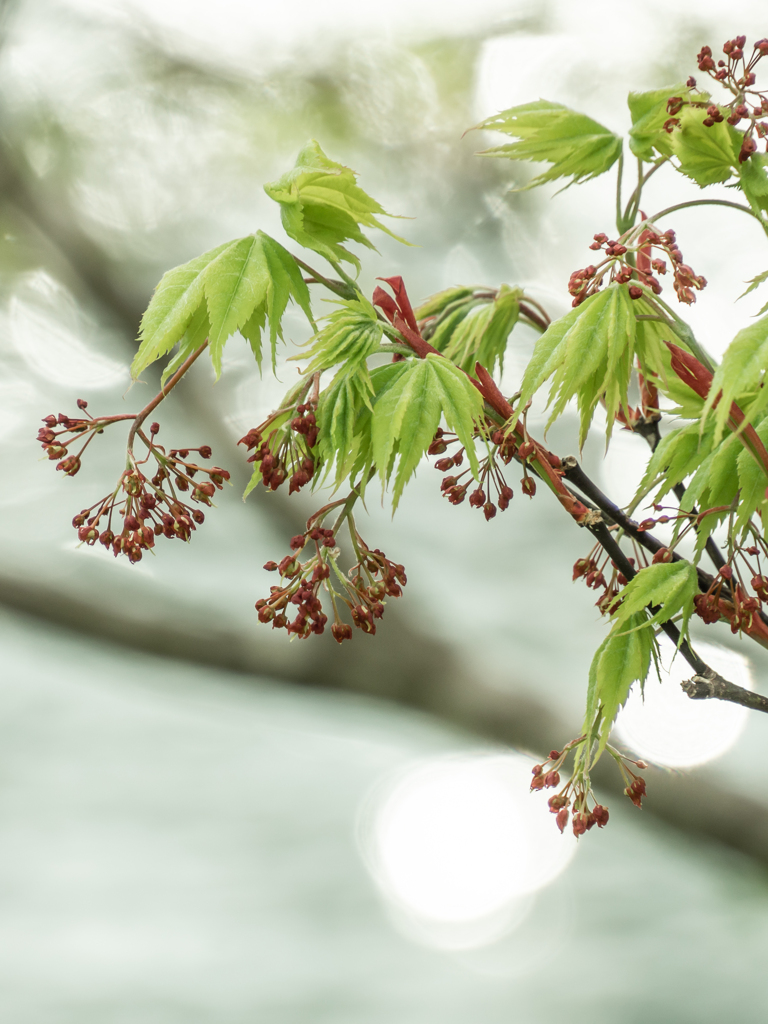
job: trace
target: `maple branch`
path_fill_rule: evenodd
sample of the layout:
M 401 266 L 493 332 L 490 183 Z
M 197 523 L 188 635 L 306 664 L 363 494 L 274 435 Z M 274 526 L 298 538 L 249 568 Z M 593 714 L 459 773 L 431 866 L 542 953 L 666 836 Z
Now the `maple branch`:
M 681 687 L 688 697 L 695 700 L 708 699 L 716 699 L 731 702 L 751 709 L 768 713 L 768 697 L 745 689 L 726 680 L 712 669 L 708 668 L 702 673 L 698 673 L 691 678 L 681 683 Z
M 127 450 L 131 459 L 133 456 L 133 445 L 136 435 L 144 421 L 165 398 L 181 379 L 197 359 L 208 346 L 208 338 L 204 343 L 188 357 L 182 365 L 173 375 L 154 398 L 136 415 L 127 440 Z

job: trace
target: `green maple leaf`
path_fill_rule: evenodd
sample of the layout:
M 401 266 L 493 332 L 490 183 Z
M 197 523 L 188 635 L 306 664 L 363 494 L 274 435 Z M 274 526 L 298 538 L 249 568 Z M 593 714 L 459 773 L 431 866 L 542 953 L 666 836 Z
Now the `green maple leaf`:
M 742 139 L 742 135 L 724 121 L 715 123 L 709 127 L 703 124 L 705 112 L 687 105 L 679 113 L 680 127 L 675 129 L 668 135 L 670 151 L 677 158 L 679 171 L 703 187 L 707 185 L 727 181 L 740 166 L 738 158 Z
M 748 286 L 742 294 L 738 298 L 742 298 L 754 291 L 768 279 L 768 271 L 764 271 L 753 278 L 746 282 Z M 761 316 L 768 311 L 768 303 L 766 303 L 759 311 L 756 315 Z
M 612 724 L 620 707 L 625 703 L 634 682 L 643 684 L 648 674 L 653 644 L 652 630 L 642 628 L 647 622 L 646 614 L 639 612 L 628 618 L 629 632 L 609 634 L 598 648 L 590 667 L 585 725 L 585 731 L 590 731 L 600 715 L 599 744 L 593 759 L 593 763 L 598 759 L 606 744 Z
M 547 427 L 563 412 L 569 400 L 576 397 L 581 416 L 580 445 L 584 443 L 594 411 L 601 397 L 605 396 L 607 416 L 607 432 L 610 436 L 616 413 L 620 408 L 627 410 L 627 391 L 632 369 L 636 324 L 632 301 L 625 286 L 615 284 L 594 294 L 557 321 L 553 322 L 537 341 L 522 381 L 519 408 L 523 408 L 543 383 L 551 377 L 552 381 L 548 401 L 553 407 Z
M 393 508 L 397 506 L 404 487 L 421 460 L 443 418 L 451 430 L 455 431 L 464 447 L 473 473 L 478 471 L 473 439 L 476 425 L 482 421 L 482 399 L 465 374 L 446 358 L 430 353 L 424 360 L 410 360 L 392 385 L 374 404 L 371 425 L 372 454 L 384 485 L 394 475 Z
M 653 564 L 642 569 L 626 585 L 620 593 L 622 602 L 613 614 L 614 634 L 633 631 L 641 628 L 629 620 L 650 605 L 658 606 L 658 611 L 642 622 L 641 627 L 646 628 L 668 621 L 679 612 L 683 612 L 681 635 L 685 634 L 692 609 L 692 599 L 698 592 L 698 579 L 695 567 L 691 562 L 683 559 L 677 561 Z
M 499 131 L 518 139 L 514 142 L 485 151 L 479 155 L 552 163 L 551 167 L 528 184 L 526 189 L 560 178 L 571 178 L 570 184 L 593 178 L 608 171 L 621 154 L 622 142 L 620 137 L 585 115 L 574 111 L 560 104 L 542 100 L 507 109 L 483 121 L 476 128 Z
M 732 403 L 736 400 L 745 414 L 745 423 L 752 422 L 756 414 L 762 411 L 768 403 L 768 395 L 763 384 L 768 366 L 768 316 L 763 316 L 738 332 L 726 350 L 721 363 L 716 369 L 704 408 L 702 420 L 706 421 L 715 404 L 714 415 L 716 426 L 716 441 L 721 438 L 729 417 Z
M 357 185 L 355 171 L 328 158 L 316 141 L 310 140 L 300 152 L 294 168 L 279 179 L 264 186 L 266 193 L 280 205 L 282 223 L 287 234 L 302 245 L 319 253 L 333 263 L 345 261 L 360 269 L 359 260 L 340 243 L 353 241 L 375 250 L 375 246 L 362 231 L 363 227 L 379 229 L 404 244 L 410 244 L 383 225 L 376 215 L 390 216 L 376 201 Z
M 629 92 L 628 103 L 632 120 L 632 126 L 629 132 L 631 151 L 642 160 L 653 161 L 657 153 L 668 156 L 672 153 L 670 137 L 663 127 L 670 117 L 667 106 L 668 101 L 673 95 L 687 100 L 692 90 L 682 82 L 671 86 L 641 93 Z M 709 99 L 707 94 L 701 94 L 701 100 Z
M 221 360 L 225 341 L 238 330 L 249 340 L 260 367 L 262 358 L 261 335 L 268 319 L 273 361 L 278 337 L 282 337 L 281 320 L 290 298 L 298 304 L 314 329 L 308 290 L 295 261 L 283 247 L 269 236 L 260 231 L 255 234 L 223 244 L 183 265 L 168 271 L 161 279 L 142 319 L 140 330 L 141 344 L 132 365 L 132 374 L 135 378 L 148 366 L 181 342 L 176 362 L 208 338 L 211 358 L 217 377 L 221 371 Z

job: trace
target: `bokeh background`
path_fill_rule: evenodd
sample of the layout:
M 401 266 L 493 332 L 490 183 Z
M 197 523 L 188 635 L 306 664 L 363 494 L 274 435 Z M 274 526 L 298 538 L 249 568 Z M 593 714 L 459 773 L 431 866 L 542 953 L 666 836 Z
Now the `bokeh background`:
M 532 760 L 577 733 L 588 667 L 604 629 L 587 590 L 570 582 L 570 567 L 586 544 L 545 495 L 515 501 L 493 521 L 439 500 L 438 475 L 425 463 L 395 516 L 372 499 L 362 533 L 408 569 L 409 585 L 374 640 L 292 643 L 256 623 L 253 602 L 270 584 L 260 565 L 281 554 L 314 504 L 311 495 L 239 498 L 248 476 L 233 442 L 272 408 L 295 372 L 283 359 L 279 381 L 259 377 L 241 340 L 230 340 L 220 382 L 200 364 L 162 409 L 163 437 L 175 446 L 209 443 L 234 480 L 190 545 L 167 545 L 134 567 L 76 543 L 70 517 L 112 486 L 122 460 L 119 428 L 95 443 L 77 479 L 60 479 L 33 440 L 40 418 L 85 398 L 96 412 L 131 411 L 153 393 L 156 377 L 128 388 L 139 317 L 163 271 L 223 241 L 261 228 L 282 238 L 278 212 L 260 186 L 285 172 L 308 137 L 360 173 L 361 184 L 394 214 L 412 249 L 381 236 L 360 277 L 369 289 L 377 275 L 401 273 L 414 299 L 455 283 L 522 285 L 558 316 L 568 308 L 567 278 L 587 261 L 590 236 L 612 226 L 613 178 L 562 193 L 508 191 L 528 179 L 526 169 L 473 155 L 493 140 L 464 130 L 501 108 L 541 97 L 568 103 L 618 131 L 627 131 L 625 93 L 684 80 L 699 48 L 745 31 L 751 40 L 768 34 L 759 1 L 741 4 L 737 23 L 715 2 L 602 3 L 394 0 L 387 4 L 173 0 L 5 0 L 0 28 L 0 330 L 2 703 L 0 707 L 0 1018 L 8 1024 L 187 1024 L 216 1021 L 333 1024 L 586 1021 L 762 1024 L 768 1011 L 763 969 L 768 945 L 768 724 L 763 717 L 676 701 L 677 687 L 649 683 L 647 709 L 635 707 L 618 736 L 655 761 L 642 814 L 617 794 L 617 778 L 600 776 L 611 825 L 577 844 L 559 836 L 540 799 L 525 794 Z M 748 218 L 718 210 L 681 213 L 674 225 L 687 260 L 713 283 L 689 315 L 702 341 L 717 355 L 760 306 L 754 295 L 733 306 L 745 280 L 765 269 L 764 241 Z M 645 457 L 640 440 L 621 435 L 605 460 L 601 442 L 586 447 L 585 464 L 624 501 Z M 713 656 L 749 685 L 768 685 L 764 652 L 741 652 L 726 632 Z M 697 195 L 688 182 L 656 176 L 648 212 Z M 502 383 L 512 393 L 534 339 L 520 329 Z M 574 420 L 567 415 L 550 434 L 554 451 L 575 449 Z M 288 317 L 289 356 L 307 333 Z

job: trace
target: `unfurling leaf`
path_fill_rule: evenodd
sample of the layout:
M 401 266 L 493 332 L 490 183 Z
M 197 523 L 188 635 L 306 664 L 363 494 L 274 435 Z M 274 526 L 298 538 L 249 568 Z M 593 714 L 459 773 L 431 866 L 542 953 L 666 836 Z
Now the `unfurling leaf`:
M 327 324 L 310 340 L 308 351 L 290 358 L 294 360 L 312 359 L 310 363 L 303 372 L 308 373 L 325 370 L 343 362 L 348 372 L 364 366 L 365 360 L 377 350 L 382 340 L 383 330 L 382 323 L 378 320 L 374 307 L 364 298 L 338 302 L 340 308 L 329 316 Z
M 132 374 L 135 378 L 150 364 L 171 350 L 179 342 L 183 343 L 175 361 L 184 358 L 208 337 L 212 363 L 219 376 L 224 343 L 235 331 L 241 331 L 250 343 L 260 366 L 262 357 L 261 332 L 268 319 L 273 363 L 277 338 L 282 336 L 281 321 L 289 299 L 293 299 L 302 309 L 313 327 L 308 289 L 294 260 L 282 246 L 269 236 L 260 231 L 255 234 L 226 243 L 164 274 L 143 317 L 140 330 L 141 344 L 132 365 Z
M 478 361 L 492 374 L 497 364 L 501 373 L 509 335 L 519 319 L 521 290 L 503 285 L 493 303 L 487 303 L 463 318 L 456 326 L 444 348 L 440 346 L 440 350 L 459 367 L 467 372 L 472 372 Z
M 321 462 L 327 471 L 336 466 L 336 486 L 353 473 L 352 468 L 360 455 L 362 436 L 359 427 L 360 412 L 372 410 L 372 398 L 377 383 L 382 383 L 374 370 L 373 375 L 350 372 L 344 367 L 336 375 L 329 385 L 320 395 L 317 413 L 319 431 L 317 447 Z M 387 364 L 402 373 L 404 363 Z
M 440 315 L 450 306 L 464 301 L 473 295 L 475 288 L 463 286 L 448 288 L 433 295 L 414 310 L 415 318 L 420 321 Z
M 408 244 L 379 221 L 375 215 L 391 216 L 376 201 L 357 185 L 355 171 L 328 158 L 316 141 L 310 140 L 300 152 L 294 168 L 279 179 L 264 186 L 266 193 L 280 205 L 282 223 L 287 234 L 302 245 L 317 252 L 333 263 L 345 261 L 360 269 L 359 260 L 340 243 L 347 241 L 357 242 L 371 249 L 376 248 L 363 232 L 362 227 L 379 229 L 399 241 Z
M 463 372 L 448 360 L 430 353 L 426 358 L 408 361 L 395 382 L 374 404 L 372 419 L 372 454 L 384 484 L 394 475 L 393 508 L 397 505 L 404 488 L 430 444 L 443 416 L 449 428 L 455 432 L 464 446 L 473 471 L 477 472 L 477 459 L 474 451 L 473 436 L 476 426 L 482 419 L 482 398 Z
M 483 121 L 476 128 L 499 131 L 519 140 L 484 152 L 480 155 L 503 157 L 514 160 L 546 161 L 553 165 L 524 187 L 529 188 L 560 178 L 571 178 L 569 184 L 593 178 L 609 170 L 621 154 L 622 139 L 590 118 L 557 103 L 540 100 L 505 110 Z
M 634 614 L 628 620 L 629 632 L 618 633 L 614 630 L 604 640 L 595 654 L 590 668 L 585 726 L 585 732 L 592 729 L 599 715 L 600 719 L 598 736 L 599 743 L 592 762 L 597 760 L 606 744 L 612 724 L 620 707 L 625 703 L 634 682 L 644 683 L 649 671 L 653 640 L 652 630 L 642 628 L 647 622 L 647 615 L 642 611 Z
M 626 287 L 614 284 L 590 297 L 563 317 L 553 323 L 537 341 L 521 385 L 521 398 L 518 407 L 522 409 L 547 378 L 553 377 L 548 402 L 554 406 L 547 427 L 563 412 L 569 400 L 576 396 L 581 418 L 580 444 L 584 443 L 594 411 L 601 397 L 605 396 L 607 416 L 607 431 L 610 436 L 616 412 L 620 409 L 628 412 L 627 393 L 632 367 L 636 326 L 634 310 Z

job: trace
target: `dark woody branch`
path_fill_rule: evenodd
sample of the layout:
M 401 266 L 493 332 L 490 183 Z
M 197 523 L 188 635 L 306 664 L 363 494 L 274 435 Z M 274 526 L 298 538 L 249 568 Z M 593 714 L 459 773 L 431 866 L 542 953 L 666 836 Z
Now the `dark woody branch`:
M 681 636 L 678 627 L 672 622 L 661 623 L 661 628 L 679 650 L 681 654 L 695 672 L 695 676 L 681 684 L 685 693 L 693 699 L 719 699 L 735 703 L 751 709 L 768 713 L 768 698 L 727 681 L 704 662 Z M 595 523 L 587 527 L 626 578 L 630 580 L 637 574 L 634 568 L 604 523 Z M 650 605 L 651 614 L 655 613 L 658 609 Z

